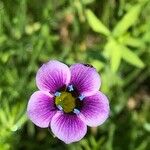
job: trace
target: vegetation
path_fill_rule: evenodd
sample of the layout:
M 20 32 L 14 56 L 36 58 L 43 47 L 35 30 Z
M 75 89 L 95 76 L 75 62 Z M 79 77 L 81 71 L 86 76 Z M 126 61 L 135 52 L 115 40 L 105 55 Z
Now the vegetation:
M 59 1 L 49 0 L 0 0 L 0 150 L 20 150 L 24 149 L 33 150 L 50 150 L 48 149 L 57 150 L 61 149 L 74 150 L 148 150 L 150 146 L 150 88 L 150 0 L 63 0 Z M 101 90 L 109 97 L 111 110 L 110 118 L 101 126 L 97 128 L 89 128 L 86 137 L 79 142 L 73 144 L 67 145 L 63 143 L 53 136 L 49 130 L 39 128 L 29 121 L 26 115 L 26 108 L 30 95 L 37 90 L 35 83 L 35 77 L 37 69 L 45 62 L 52 59 L 56 59 L 61 61 L 70 65 L 77 62 L 82 62 L 91 64 L 100 72 L 102 80 L 102 85 Z

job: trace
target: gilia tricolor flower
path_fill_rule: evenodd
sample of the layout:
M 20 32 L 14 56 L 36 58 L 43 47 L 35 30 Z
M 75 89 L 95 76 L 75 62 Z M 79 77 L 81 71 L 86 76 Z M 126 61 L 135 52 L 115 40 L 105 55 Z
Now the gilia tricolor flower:
M 27 109 L 28 116 L 33 123 L 41 128 L 45 128 L 50 127 L 54 135 L 66 143 L 71 143 L 79 140 L 83 138 L 87 131 L 87 126 L 94 127 L 100 125 L 108 118 L 109 114 L 109 103 L 107 97 L 103 93 L 99 91 L 100 85 L 101 84 L 100 77 L 95 68 L 89 65 L 83 64 L 73 64 L 70 68 L 66 65 L 58 61 L 54 60 L 42 65 L 42 66 L 38 71 L 36 77 L 36 83 L 39 90 L 34 93 L 30 98 Z

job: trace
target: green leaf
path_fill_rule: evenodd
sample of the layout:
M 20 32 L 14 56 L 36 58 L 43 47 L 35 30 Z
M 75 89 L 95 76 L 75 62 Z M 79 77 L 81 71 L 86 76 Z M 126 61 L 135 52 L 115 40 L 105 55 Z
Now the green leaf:
M 101 33 L 107 36 L 111 33 L 110 32 L 108 28 L 98 19 L 92 11 L 88 9 L 87 11 L 86 9 L 86 12 L 87 20 L 90 26 L 93 30 L 94 31 L 98 33 Z
M 110 57 L 110 61 L 111 69 L 114 73 L 118 70 L 121 60 L 121 49 L 122 51 L 120 44 L 115 41 L 114 39 L 110 39 L 106 45 L 105 50 L 107 56 Z
M 83 3 L 83 4 L 87 5 L 92 3 L 93 2 L 95 1 L 93 0 L 84 0 Z
M 96 69 L 97 70 L 101 70 L 104 66 L 105 64 L 99 60 L 94 60 L 93 59 L 92 64 Z
M 122 46 L 122 58 L 127 62 L 130 64 L 131 64 L 137 67 L 142 68 L 144 67 L 144 63 L 142 61 L 136 54 L 126 47 L 124 46 Z
M 135 24 L 140 14 L 142 7 L 140 4 L 136 4 L 138 5 L 133 6 L 117 24 L 113 31 L 113 34 L 118 37 L 119 36 L 125 33 L 131 26 Z
M 143 37 L 143 41 L 148 42 L 146 43 L 150 43 L 150 28 L 149 31 L 145 32 L 144 36 Z
M 143 41 L 139 38 L 136 38 L 129 36 L 128 37 L 124 39 L 123 44 L 129 46 L 137 48 L 135 47 L 139 48 L 137 47 L 143 47 L 144 45 Z
M 121 62 L 121 49 L 120 45 L 119 45 L 115 43 L 113 43 L 112 48 L 113 49 L 111 57 L 111 68 L 114 73 L 117 71 Z

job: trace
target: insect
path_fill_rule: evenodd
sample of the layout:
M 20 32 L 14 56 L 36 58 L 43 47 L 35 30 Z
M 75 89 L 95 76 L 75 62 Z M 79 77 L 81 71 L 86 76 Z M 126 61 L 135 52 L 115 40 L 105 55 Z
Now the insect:
M 83 64 L 84 66 L 93 68 L 94 67 L 90 64 Z

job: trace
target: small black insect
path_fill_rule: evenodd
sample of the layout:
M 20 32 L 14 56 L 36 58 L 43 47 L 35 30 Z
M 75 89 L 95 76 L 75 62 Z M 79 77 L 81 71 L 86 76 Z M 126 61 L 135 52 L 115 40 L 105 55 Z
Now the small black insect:
M 84 66 L 93 68 L 94 67 L 90 64 L 83 64 Z

